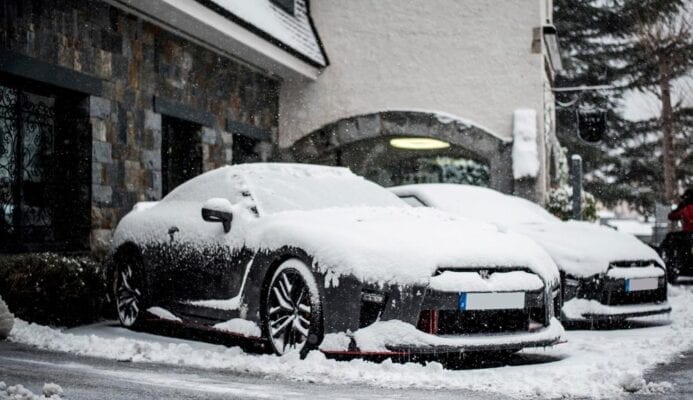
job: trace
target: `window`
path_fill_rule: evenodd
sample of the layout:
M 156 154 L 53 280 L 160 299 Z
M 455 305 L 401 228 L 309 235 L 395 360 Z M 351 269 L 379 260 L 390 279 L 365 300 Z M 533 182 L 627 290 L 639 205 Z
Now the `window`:
M 264 161 L 261 155 L 262 146 L 260 141 L 253 138 L 238 134 L 234 134 L 232 146 L 233 164 L 238 164 Z
M 410 196 L 400 196 L 400 199 L 404 201 L 406 203 L 413 207 L 426 207 L 426 205 L 419 199 L 415 196 L 408 195 Z
M 295 0 L 270 0 L 270 2 L 289 14 L 294 15 L 295 13 Z
M 164 196 L 179 185 L 196 176 L 202 173 L 202 150 L 200 133 L 201 131 L 201 125 L 165 115 L 162 118 L 162 187 Z
M 66 93 L 25 82 L 18 84 L 18 79 L 12 79 L 13 84 L 4 83 L 5 79 L 0 79 L 0 251 L 13 252 L 44 250 L 72 250 L 86 248 L 90 221 L 89 202 L 89 192 L 91 173 L 91 138 L 87 116 L 75 106 L 85 97 Z

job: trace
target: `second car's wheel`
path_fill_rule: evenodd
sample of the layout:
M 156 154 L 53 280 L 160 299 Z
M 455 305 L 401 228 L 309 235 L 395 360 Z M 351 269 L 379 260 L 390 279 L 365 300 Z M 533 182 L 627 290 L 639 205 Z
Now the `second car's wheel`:
M 669 249 L 665 249 L 662 254 L 662 258 L 665 263 L 666 267 L 666 274 L 668 282 L 672 284 L 676 283 L 678 279 L 680 272 L 680 268 L 678 255 L 676 251 Z
M 316 348 L 322 339 L 322 306 L 316 281 L 312 272 L 304 263 L 297 259 L 290 259 L 282 263 L 273 274 L 269 284 L 264 303 L 264 328 L 265 334 L 274 352 L 279 355 L 296 352 L 303 357 L 311 350 Z
M 118 264 L 115 272 L 114 283 L 114 293 L 118 317 L 121 324 L 125 327 L 130 328 L 135 327 L 140 324 L 144 313 L 144 300 L 141 283 L 140 270 L 139 266 L 135 265 L 131 262 L 123 262 Z

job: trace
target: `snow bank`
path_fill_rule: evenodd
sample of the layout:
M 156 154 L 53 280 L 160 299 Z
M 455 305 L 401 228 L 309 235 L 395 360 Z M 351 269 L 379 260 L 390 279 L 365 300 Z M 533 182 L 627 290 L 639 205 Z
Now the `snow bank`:
M 497 392 L 518 398 L 558 398 L 575 397 L 612 398 L 624 395 L 627 391 L 640 389 L 642 393 L 660 393 L 670 387 L 669 383 L 647 382 L 643 388 L 644 371 L 673 358 L 693 345 L 693 293 L 688 289 L 670 287 L 670 300 L 673 308 L 671 325 L 654 325 L 648 328 L 605 331 L 572 331 L 567 333 L 568 343 L 549 349 L 526 350 L 520 353 L 535 362 L 544 359 L 545 363 L 473 370 L 445 370 L 439 363 L 399 365 L 387 361 L 380 364 L 359 360 L 340 362 L 326 359 L 321 353 L 311 352 L 305 361 L 292 354 L 282 357 L 246 354 L 239 349 L 154 336 L 105 326 L 76 334 L 18 321 L 10 340 L 52 350 L 136 362 L 155 362 L 204 368 L 220 368 L 239 373 L 248 373 L 275 379 L 287 378 L 298 381 L 332 384 L 366 384 L 390 388 L 466 389 Z
M 398 320 L 378 321 L 353 333 L 353 337 L 359 349 L 368 352 L 378 352 L 387 351 L 387 344 L 396 343 L 403 347 L 417 347 L 442 346 L 458 347 L 465 346 L 470 347 L 481 346 L 522 344 L 531 341 L 551 340 L 561 336 L 565 333 L 561 324 L 556 319 L 552 319 L 550 326 L 541 332 L 506 335 L 457 335 L 441 336 L 431 335 L 421 331 L 412 325 Z M 349 348 L 339 348 L 330 350 L 346 350 Z M 326 346 L 321 346 L 321 349 L 326 349 Z
M 224 299 L 202 300 L 193 300 L 187 301 L 187 304 L 203 307 L 211 308 L 221 310 L 237 310 L 240 306 L 241 296 L 239 295 L 229 299 Z M 245 278 L 244 281 L 245 284 Z
M 10 311 L 6 304 L 0 296 L 0 340 L 5 339 L 10 333 L 13 327 L 14 321 L 14 316 Z
M 251 321 L 239 318 L 235 318 L 225 322 L 214 325 L 215 329 L 240 335 L 247 337 L 254 337 L 258 338 L 262 336 L 260 327 L 255 323 Z
M 7 386 L 4 382 L 0 381 L 0 400 L 46 400 L 44 399 L 58 400 L 62 399 L 63 390 L 59 385 L 52 383 L 48 383 L 44 384 L 42 395 L 37 395 L 27 389 L 22 385 Z
M 512 150 L 513 166 L 513 175 L 515 179 L 525 178 L 526 177 L 535 178 L 539 171 L 540 166 L 537 145 L 537 128 L 536 111 L 532 109 L 516 109 L 513 115 L 513 146 Z
M 182 320 L 174 315 L 172 313 L 165 309 L 160 307 L 152 307 L 146 310 L 148 312 L 161 319 L 178 322 L 181 322 Z

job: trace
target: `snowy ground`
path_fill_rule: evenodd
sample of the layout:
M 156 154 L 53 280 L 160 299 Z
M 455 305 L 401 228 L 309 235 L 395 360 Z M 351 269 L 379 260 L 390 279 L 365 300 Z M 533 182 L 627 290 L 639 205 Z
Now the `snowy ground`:
M 63 389 L 60 386 L 53 383 L 46 383 L 43 387 L 42 394 L 38 395 L 34 393 L 20 384 L 17 385 L 7 386 L 4 381 L 0 381 L 0 400 L 44 400 L 48 399 L 53 400 L 62 400 Z
M 330 384 L 364 384 L 390 388 L 463 389 L 488 392 L 496 392 L 515 397 L 580 397 L 609 398 L 622 395 L 629 391 L 652 392 L 666 391 L 671 386 L 665 382 L 645 382 L 643 373 L 658 364 L 669 361 L 686 349 L 693 347 L 693 286 L 670 288 L 670 301 L 673 308 L 671 324 L 651 323 L 642 328 L 626 330 L 568 331 L 568 343 L 549 349 L 525 350 L 520 358 L 532 361 L 519 365 L 480 369 L 446 370 L 437 362 L 425 365 L 411 364 L 375 363 L 359 360 L 344 362 L 329 360 L 319 353 L 310 354 L 305 361 L 289 356 L 279 358 L 268 355 L 247 354 L 238 349 L 127 331 L 109 324 L 102 324 L 62 331 L 18 321 L 9 340 L 52 350 L 125 361 L 162 363 L 208 369 L 221 369 L 238 373 L 248 373 L 269 379 Z

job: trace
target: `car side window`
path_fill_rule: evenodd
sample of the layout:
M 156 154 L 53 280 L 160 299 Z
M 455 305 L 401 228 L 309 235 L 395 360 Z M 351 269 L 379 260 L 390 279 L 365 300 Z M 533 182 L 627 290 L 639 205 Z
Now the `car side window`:
M 244 196 L 244 192 L 240 190 L 241 184 L 240 177 L 233 175 L 222 169 L 198 176 L 180 185 L 164 198 L 164 201 L 190 201 L 202 203 L 211 198 L 225 198 L 234 203 L 240 201 Z
M 425 205 L 420 199 L 415 196 L 411 195 L 406 195 L 408 196 L 400 196 L 401 199 L 409 205 L 413 207 L 426 207 L 426 203 Z

